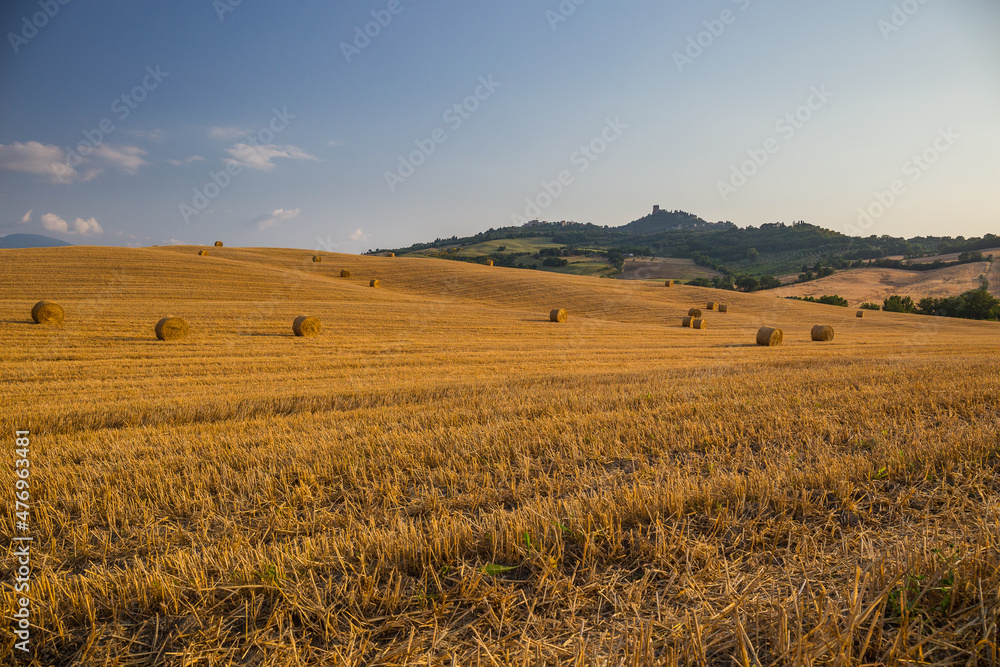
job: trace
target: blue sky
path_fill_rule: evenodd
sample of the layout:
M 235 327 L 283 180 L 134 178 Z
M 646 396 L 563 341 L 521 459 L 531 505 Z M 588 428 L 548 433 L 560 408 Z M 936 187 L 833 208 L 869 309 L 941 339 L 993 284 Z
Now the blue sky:
M 178 0 L 166 4 L 125 0 L 14 0 L 0 12 L 0 233 L 43 233 L 79 244 L 122 245 L 225 242 L 238 246 L 285 246 L 355 252 L 471 233 L 532 217 L 621 225 L 646 214 L 655 204 L 741 225 L 803 220 L 851 234 L 976 236 L 1000 231 L 996 194 L 1000 168 L 1000 5 L 994 0 L 846 0 L 836 3 L 748 0 L 701 1 L 509 0 L 504 3 L 400 0 L 268 3 L 254 0 Z

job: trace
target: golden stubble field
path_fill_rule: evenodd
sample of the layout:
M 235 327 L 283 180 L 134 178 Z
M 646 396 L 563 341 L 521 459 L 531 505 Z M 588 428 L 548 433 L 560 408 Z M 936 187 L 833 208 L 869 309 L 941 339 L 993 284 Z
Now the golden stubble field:
M 981 288 L 981 278 L 986 278 L 991 294 L 1000 294 L 1000 262 L 978 262 L 928 271 L 876 268 L 854 269 L 804 283 L 794 283 L 768 291 L 773 296 L 811 296 L 816 297 L 835 294 L 847 299 L 852 306 L 858 306 L 866 301 L 879 304 L 892 295 L 909 296 L 916 302 L 926 297 L 943 298 Z M 954 255 L 942 256 L 943 261 L 952 261 L 958 257 Z
M 36 665 L 571 665 L 997 664 L 1000 603 L 1000 393 L 998 324 L 880 313 L 856 320 L 855 310 L 704 289 L 575 277 L 433 260 L 332 255 L 315 264 L 310 251 L 215 248 L 204 258 L 193 248 L 75 248 L 0 251 L 0 430 L 11 461 L 15 429 L 31 429 L 32 641 Z M 9 552 L 2 568 L 4 615 L 0 663 L 13 663 L 14 560 Z M 56 300 L 68 315 L 61 328 L 30 325 L 30 307 L 39 299 Z M 152 326 L 166 314 L 184 317 L 192 331 L 182 343 L 158 343 Z M 704 332 L 679 328 L 681 315 L 711 299 L 729 303 L 730 313 L 708 313 Z M 290 323 L 303 313 L 323 320 L 322 337 L 294 338 Z M 761 324 L 782 327 L 786 345 L 762 349 L 752 344 Z M 0 515 L 2 534 L 14 535 L 12 464 L 5 476 L 10 509 Z M 837 328 L 832 344 L 808 341 L 814 323 Z M 565 325 L 547 321 L 556 306 L 570 311 Z

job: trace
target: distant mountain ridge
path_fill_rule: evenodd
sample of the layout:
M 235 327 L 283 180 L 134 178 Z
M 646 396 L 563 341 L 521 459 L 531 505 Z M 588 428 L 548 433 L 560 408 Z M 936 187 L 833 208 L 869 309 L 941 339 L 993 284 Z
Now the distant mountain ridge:
M 57 239 L 43 235 L 18 233 L 0 237 L 0 249 L 15 249 L 38 248 L 72 246 L 73 244 Z

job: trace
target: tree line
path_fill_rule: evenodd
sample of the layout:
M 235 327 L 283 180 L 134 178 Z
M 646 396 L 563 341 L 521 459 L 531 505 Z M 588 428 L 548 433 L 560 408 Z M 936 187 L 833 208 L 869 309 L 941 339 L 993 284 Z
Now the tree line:
M 861 305 L 862 309 L 869 310 L 977 320 L 1000 321 L 1000 300 L 992 296 L 984 285 L 978 289 L 968 291 L 958 296 L 941 298 L 927 297 L 915 302 L 910 296 L 892 295 L 885 299 L 882 304 L 866 302 Z M 838 295 L 825 295 L 819 298 L 811 297 L 786 297 L 790 299 L 847 307 L 849 302 Z

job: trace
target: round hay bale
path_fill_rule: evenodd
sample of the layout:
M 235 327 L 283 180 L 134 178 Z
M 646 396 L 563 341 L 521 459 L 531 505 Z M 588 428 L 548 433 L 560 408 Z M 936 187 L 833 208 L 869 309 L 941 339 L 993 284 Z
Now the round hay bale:
M 175 341 L 184 339 L 187 335 L 189 331 L 189 326 L 183 319 L 176 317 L 164 317 L 155 325 L 155 334 L 157 339 L 163 341 Z
M 668 280 L 665 282 L 665 286 L 668 287 L 672 287 L 675 285 L 675 281 L 673 280 Z
M 693 329 L 707 329 L 707 321 L 703 319 L 694 319 L 691 325 Z
M 209 255 L 209 251 L 207 250 L 200 250 L 198 254 L 200 255 L 198 256 L 207 256 Z
M 293 323 L 293 331 L 296 336 L 301 337 L 311 337 L 319 335 L 322 330 L 321 323 L 318 318 L 310 316 L 298 316 Z
M 858 310 L 856 316 L 858 318 L 864 318 L 865 316 L 865 311 L 863 310 Z
M 493 260 L 489 260 L 488 262 L 488 266 L 492 267 L 494 266 L 494 262 Z
M 553 309 L 550 313 L 550 321 L 560 323 L 566 322 L 568 318 L 568 312 L 564 309 Z
M 390 252 L 389 254 L 388 252 L 388 257 L 393 258 L 395 258 L 395 253 Z
M 312 257 L 312 261 L 315 263 L 321 263 L 322 261 L 322 257 L 318 255 Z
M 688 312 L 688 316 L 695 318 L 702 318 L 702 310 L 695 308 L 691 308 Z
M 216 241 L 214 245 L 216 246 L 214 247 L 223 247 L 224 245 L 222 241 Z
M 684 317 L 682 320 L 682 327 L 685 328 L 692 328 L 692 324 L 695 318 L 688 316 L 689 317 Z
M 372 279 L 370 282 L 370 287 L 377 288 L 381 286 L 380 280 L 376 279 Z
M 350 270 L 343 269 L 340 274 L 342 278 L 351 278 L 352 275 Z
M 727 313 L 728 311 L 728 305 L 726 304 L 719 304 L 718 307 L 718 312 L 723 313 Z
M 817 325 L 812 328 L 811 333 L 812 341 L 821 342 L 828 342 L 834 340 L 834 330 L 832 326 L 822 325 Z
M 783 338 L 783 332 L 781 329 L 766 327 L 762 327 L 758 332 L 756 338 L 757 345 L 764 346 L 778 346 L 782 344 Z
M 64 321 L 65 315 L 64 311 L 61 306 L 53 302 L 43 300 L 36 303 L 33 307 L 31 312 L 32 318 L 36 324 L 51 325 L 59 325 Z
M 715 311 L 717 307 L 718 304 L 715 302 L 708 302 L 706 306 L 706 309 L 710 311 Z

